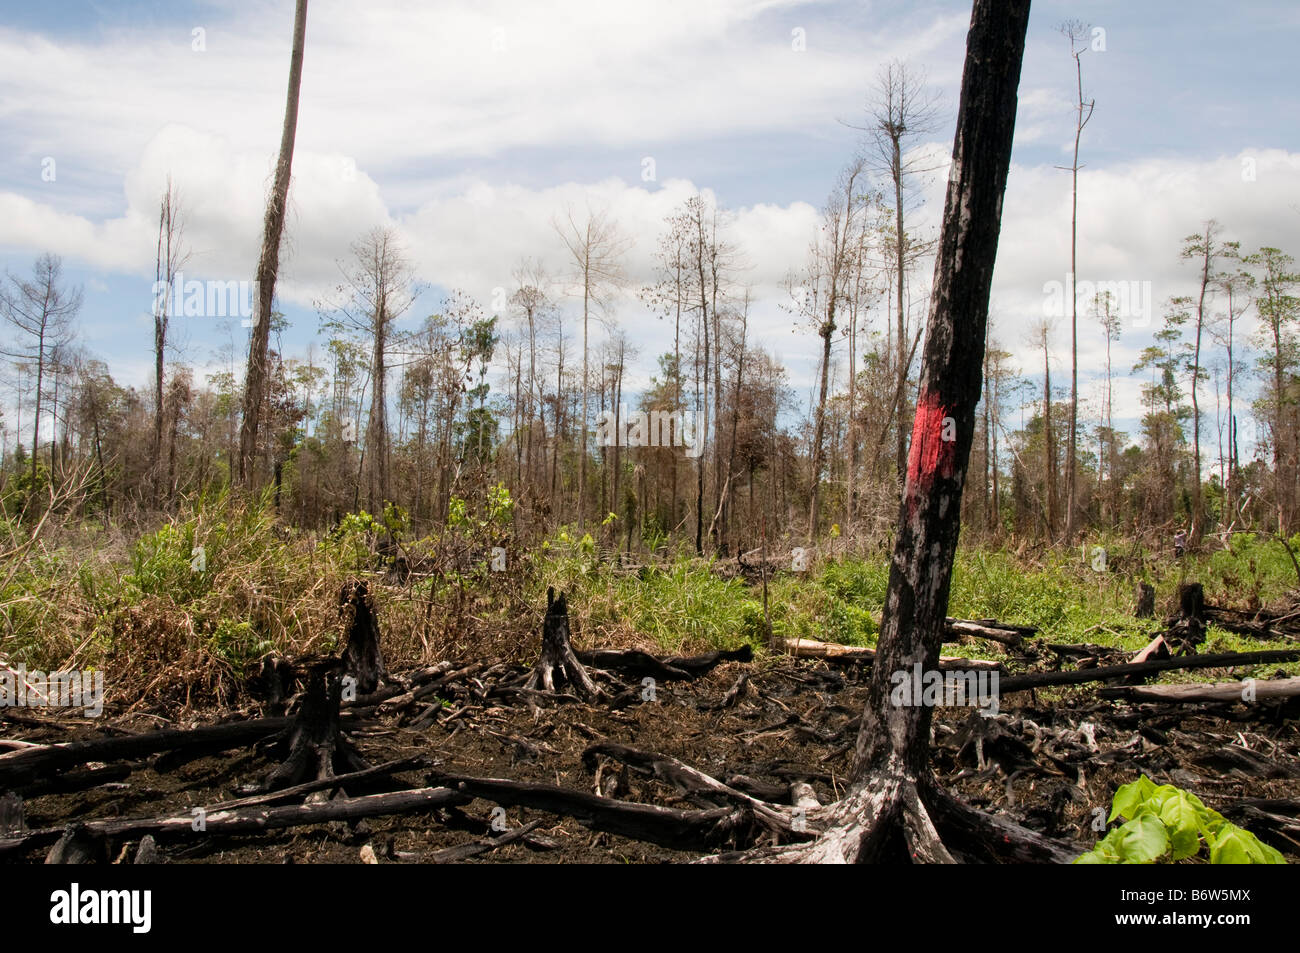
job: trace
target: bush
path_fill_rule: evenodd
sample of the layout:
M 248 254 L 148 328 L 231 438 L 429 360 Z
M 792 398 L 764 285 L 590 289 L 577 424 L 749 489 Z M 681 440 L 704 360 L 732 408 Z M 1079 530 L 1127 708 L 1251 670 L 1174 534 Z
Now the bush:
M 1093 849 L 1075 860 L 1075 864 L 1145 864 L 1174 862 L 1193 857 L 1206 850 L 1211 864 L 1286 864 L 1281 853 L 1204 805 L 1195 795 L 1168 784 L 1158 786 L 1143 774 L 1137 781 L 1120 787 L 1115 795 L 1108 823 L 1122 817 L 1125 823 L 1109 832 Z

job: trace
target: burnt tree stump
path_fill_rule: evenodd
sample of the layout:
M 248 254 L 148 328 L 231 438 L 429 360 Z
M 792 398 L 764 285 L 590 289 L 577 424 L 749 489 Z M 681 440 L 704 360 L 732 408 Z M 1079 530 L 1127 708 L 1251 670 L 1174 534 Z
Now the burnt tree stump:
M 1144 582 L 1138 582 L 1136 594 L 1136 603 L 1134 614 L 1136 618 L 1150 618 L 1154 616 L 1155 608 L 1155 591 L 1153 586 Z
M 540 657 L 525 685 L 526 689 L 553 692 L 567 684 L 580 698 L 589 699 L 602 695 L 601 691 L 594 683 L 572 649 L 566 599 L 563 591 L 556 597 L 553 588 L 547 587 L 548 606 L 542 629 L 542 643 Z
M 387 676 L 379 641 L 379 629 L 373 606 L 373 601 L 365 581 L 353 581 L 344 586 L 340 594 L 340 613 L 347 621 L 347 639 L 342 658 L 344 675 L 354 677 L 358 694 L 372 694 Z
M 1169 636 L 1182 643 L 1184 649 L 1189 650 L 1206 640 L 1205 604 L 1203 586 L 1199 583 L 1190 583 L 1179 587 L 1179 616 L 1170 629 Z
M 249 689 L 252 694 L 262 700 L 266 711 L 273 716 L 283 715 L 292 694 L 295 677 L 292 662 L 272 652 L 262 659 L 257 670 L 249 680 Z
M 365 770 L 370 768 L 340 728 L 340 708 L 342 693 L 342 660 L 331 658 L 314 666 L 310 671 L 307 688 L 301 707 L 293 723 L 280 739 L 280 751 L 288 749 L 284 759 L 261 784 L 252 787 L 249 793 L 265 793 L 309 781 L 330 779 L 337 774 Z

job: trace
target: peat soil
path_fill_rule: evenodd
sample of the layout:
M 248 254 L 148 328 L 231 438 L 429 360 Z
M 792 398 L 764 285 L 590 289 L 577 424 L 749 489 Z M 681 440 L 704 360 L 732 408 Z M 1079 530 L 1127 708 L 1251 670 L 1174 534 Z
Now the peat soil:
M 603 698 L 591 704 L 493 692 L 491 676 L 518 680 L 527 667 L 504 662 L 448 685 L 427 703 L 344 723 L 347 734 L 370 765 L 421 755 L 429 766 L 347 790 L 348 796 L 426 786 L 426 771 L 552 784 L 583 792 L 684 809 L 720 806 L 604 758 L 582 758 L 593 743 L 610 742 L 669 757 L 761 797 L 790 803 L 790 785 L 810 783 L 823 805 L 843 795 L 865 695 L 868 669 L 781 656 L 723 664 L 693 681 L 661 682 L 627 700 L 640 680 L 624 678 L 622 708 Z M 1300 741 L 1294 704 L 1142 705 L 1099 699 L 1093 686 L 1006 696 L 996 717 L 982 717 L 976 708 L 943 708 L 936 711 L 931 762 L 941 783 L 981 810 L 998 813 L 1087 851 L 1094 843 L 1116 787 L 1144 775 L 1188 789 L 1280 850 L 1292 862 L 1300 861 Z M 460 807 L 275 830 L 247 836 L 213 836 L 198 832 L 159 841 L 157 863 L 429 863 L 465 857 L 439 853 L 534 823 L 528 834 L 467 859 L 473 863 L 685 863 L 703 855 L 589 830 L 572 817 L 475 800 Z M 176 816 L 241 795 L 240 787 L 266 777 L 277 761 L 266 744 L 186 760 L 165 754 L 135 761 L 119 779 L 71 793 L 29 793 L 22 804 L 28 831 L 94 819 Z M 53 718 L 47 711 L 0 709 L 0 738 L 55 743 L 206 723 L 139 714 L 97 719 Z M 49 844 L 0 852 L 0 863 L 42 863 Z M 108 856 L 127 863 L 137 855 L 137 841 L 114 841 Z M 743 691 L 728 693 L 747 674 Z M 610 696 L 619 685 L 607 675 Z

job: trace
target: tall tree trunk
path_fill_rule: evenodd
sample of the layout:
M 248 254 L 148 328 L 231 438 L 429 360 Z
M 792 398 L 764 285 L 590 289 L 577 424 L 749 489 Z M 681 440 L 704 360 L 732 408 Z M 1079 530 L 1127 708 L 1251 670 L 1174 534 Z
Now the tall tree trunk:
M 1202 497 L 1201 444 L 1201 419 L 1198 393 L 1199 389 L 1201 344 L 1203 335 L 1205 300 L 1211 280 L 1211 271 L 1214 255 L 1213 241 L 1214 237 L 1214 222 L 1206 222 L 1201 263 L 1201 277 L 1197 309 L 1193 356 L 1191 396 L 1193 415 L 1194 467 L 1192 493 L 1192 524 L 1189 536 L 1192 543 L 1199 542 L 1204 531 L 1205 516 Z
M 1056 462 L 1052 422 L 1050 360 L 1046 325 L 1042 332 L 1045 371 L 1044 390 L 1044 455 L 1046 511 L 1047 531 L 1050 542 L 1056 537 Z
M 36 488 L 42 397 L 44 383 L 46 326 L 43 321 L 38 336 L 37 361 L 37 379 L 35 397 L 31 462 L 31 489 L 34 493 Z
M 157 468 L 161 458 L 164 418 L 164 366 L 165 346 L 171 300 L 171 277 L 168 273 L 170 261 L 170 235 L 167 235 L 166 249 L 164 249 L 164 235 L 167 223 L 170 187 L 160 206 L 159 232 L 156 262 L 156 272 L 155 289 L 159 281 L 167 280 L 161 303 L 155 298 L 154 330 L 155 334 L 155 408 L 152 458 L 155 470 L 155 477 L 153 489 L 153 501 L 155 508 L 159 503 L 160 492 Z
M 1234 328 L 1236 319 L 1233 308 L 1234 288 L 1230 285 L 1226 288 L 1228 297 L 1226 354 L 1227 360 L 1227 383 L 1228 449 L 1227 472 L 1226 486 L 1231 524 L 1235 524 L 1240 515 L 1240 500 L 1237 447 L 1236 421 L 1234 403 Z
M 256 274 L 256 305 L 245 380 L 238 469 L 240 483 L 250 488 L 255 480 L 254 465 L 261 407 L 266 384 L 266 368 L 272 304 L 278 272 L 280 247 L 285 219 L 297 123 L 308 0 L 297 0 L 285 114 L 280 149 L 271 197 L 266 210 L 262 247 Z
M 957 519 L 975 426 L 990 293 L 1015 124 L 1017 92 L 1030 0 L 975 0 L 938 256 L 905 483 L 878 648 L 858 742 L 855 775 L 859 781 L 895 758 L 913 772 L 926 771 L 932 708 L 890 704 L 891 675 L 920 663 L 927 670 L 937 669 L 960 525 Z
M 906 388 L 910 356 L 907 350 L 905 299 L 905 250 L 901 142 L 897 132 L 893 139 L 893 180 L 895 191 L 896 269 L 894 277 L 896 296 L 897 397 L 896 464 L 896 477 L 900 490 L 904 483 L 908 450 L 907 433 L 904 420 L 907 405 Z
M 1082 88 L 1080 51 L 1075 50 L 1075 32 L 1067 27 L 1067 36 L 1070 40 L 1072 55 L 1076 62 L 1077 99 L 1076 108 L 1076 133 L 1073 146 L 1071 240 L 1070 284 L 1071 302 L 1071 375 L 1070 410 L 1066 456 L 1066 497 L 1065 534 L 1067 539 L 1072 541 L 1077 519 L 1077 453 L 1078 377 L 1077 298 L 1077 233 L 1078 159 L 1081 134 L 1092 114 L 1093 102 L 1084 103 Z
M 950 581 L 958 538 L 961 496 L 972 444 L 980 389 L 988 305 L 1015 122 L 1017 88 L 1029 11 L 1029 0 L 975 0 L 967 47 L 960 105 L 921 371 L 921 380 L 880 638 L 857 744 L 850 793 L 828 811 L 829 825 L 815 841 L 784 850 L 786 860 L 868 862 L 884 858 L 896 841 L 889 833 L 901 828 L 912 858 L 923 861 L 952 861 L 935 828 L 957 814 L 990 830 L 998 824 L 959 804 L 938 789 L 928 765 L 932 708 L 922 704 L 898 704 L 895 699 L 896 672 L 908 677 L 915 667 L 936 671 L 945 627 Z M 1033 837 L 1017 830 L 1013 838 L 1024 844 Z M 1004 840 L 990 837 L 991 848 Z
M 367 438 L 371 460 L 368 484 L 368 503 L 371 513 L 377 517 L 382 517 L 384 504 L 391 499 L 391 494 L 388 453 L 386 363 L 387 302 L 382 292 L 376 305 L 370 417 L 367 428 Z
M 835 296 L 832 288 L 827 319 L 819 331 L 823 340 L 821 372 L 819 386 L 819 396 L 814 429 L 811 480 L 811 497 L 808 534 L 808 542 L 815 546 L 818 533 L 821 471 L 824 464 L 823 446 L 832 339 L 835 328 Z

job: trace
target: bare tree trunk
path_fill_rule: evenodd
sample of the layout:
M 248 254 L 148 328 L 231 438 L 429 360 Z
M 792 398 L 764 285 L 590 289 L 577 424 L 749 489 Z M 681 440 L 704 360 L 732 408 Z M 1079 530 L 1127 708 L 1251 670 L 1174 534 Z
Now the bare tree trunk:
M 900 704 L 894 699 L 895 674 L 938 669 L 952 569 L 959 532 L 959 510 L 979 399 L 989 297 L 1014 130 L 1017 88 L 1029 11 L 1029 0 L 975 0 L 923 359 L 920 386 L 881 633 L 856 748 L 850 793 L 822 815 L 827 824 L 816 840 L 779 851 L 775 860 L 868 862 L 886 858 L 901 831 L 911 859 L 922 862 L 952 862 L 937 829 L 946 825 L 981 827 L 991 848 L 1034 843 L 1033 835 L 968 809 L 939 789 L 928 766 L 932 708 L 922 704 Z
M 1042 344 L 1044 352 L 1045 377 L 1044 382 L 1044 453 L 1046 512 L 1047 529 L 1049 541 L 1056 540 L 1056 502 L 1057 492 L 1055 448 L 1051 413 L 1050 354 L 1048 344 L 1048 330 L 1045 324 L 1042 330 Z
M 940 244 L 903 500 L 869 701 L 858 738 L 858 777 L 897 754 L 914 771 L 926 770 L 931 710 L 925 706 L 901 707 L 888 704 L 891 674 L 918 663 L 936 669 L 946 621 L 948 593 L 959 530 L 958 512 L 975 425 L 990 292 L 1015 123 L 1017 89 L 1029 10 L 1029 0 L 975 0 Z
M 823 339 L 822 360 L 819 388 L 819 396 L 814 429 L 811 481 L 811 498 L 809 518 L 808 538 L 809 544 L 815 544 L 818 532 L 821 470 L 824 464 L 823 445 L 825 426 L 825 411 L 827 398 L 832 339 L 835 328 L 835 295 L 832 287 L 827 319 L 820 329 L 820 335 Z
M 581 397 L 582 403 L 578 416 L 577 432 L 579 455 L 579 474 L 577 496 L 577 517 L 579 534 L 584 533 L 585 521 L 585 508 L 584 504 L 586 487 L 587 447 L 589 403 L 588 333 L 590 294 L 590 247 L 588 243 L 585 252 L 585 259 L 583 265 L 584 280 L 583 297 L 583 351 Z M 587 238 L 590 243 L 590 223 Z
M 374 351 L 373 355 L 371 412 L 367 428 L 367 441 L 370 445 L 371 467 L 368 485 L 368 504 L 373 515 L 382 517 L 384 504 L 391 499 L 391 494 L 388 452 L 386 362 L 387 326 L 389 318 L 386 312 L 386 302 L 382 293 L 377 303 L 374 325 Z
M 250 488 L 255 480 L 254 465 L 261 407 L 266 383 L 266 365 L 269 340 L 271 311 L 279 265 L 279 253 L 285 219 L 295 139 L 301 80 L 307 9 L 307 0 L 297 0 L 285 114 L 279 155 L 271 197 L 266 210 L 262 247 L 256 274 L 256 305 L 245 380 L 238 469 L 240 483 Z
M 156 507 L 161 501 L 161 470 L 164 418 L 164 379 L 165 351 L 170 313 L 174 303 L 172 296 L 177 273 L 189 256 L 181 252 L 182 225 L 179 220 L 178 200 L 169 175 L 160 207 L 159 228 L 157 247 L 154 305 L 155 357 L 154 377 L 156 402 L 154 420 L 153 461 L 154 471 L 153 502 Z
M 908 445 L 904 417 L 907 402 L 905 397 L 910 356 L 907 351 L 905 299 L 905 249 L 901 149 L 899 140 L 896 135 L 893 142 L 894 150 L 895 221 L 896 233 L 896 271 L 894 279 L 896 293 L 897 401 L 896 477 L 899 487 L 903 486 L 905 477 Z
M 1205 300 L 1213 277 L 1212 271 L 1215 254 L 1214 242 L 1216 223 L 1211 220 L 1206 222 L 1204 235 L 1198 239 L 1203 243 L 1202 248 L 1189 247 L 1184 254 L 1200 252 L 1201 273 L 1193 351 L 1191 395 L 1193 418 L 1194 467 L 1192 493 L 1192 523 L 1189 538 L 1192 543 L 1198 543 L 1203 535 L 1205 518 L 1201 482 L 1201 415 L 1199 405 L 1200 354 L 1205 322 Z
M 1071 43 L 1071 53 L 1076 63 L 1077 96 L 1076 113 L 1076 131 L 1073 148 L 1072 177 L 1071 257 L 1070 272 L 1071 307 L 1071 380 L 1069 430 L 1066 454 L 1066 499 L 1065 534 L 1067 539 L 1072 541 L 1076 526 L 1077 488 L 1078 339 L 1077 334 L 1077 235 L 1078 157 L 1081 134 L 1092 114 L 1094 103 L 1084 101 L 1082 88 L 1080 50 L 1075 49 L 1076 41 L 1085 35 L 1085 28 L 1077 22 L 1065 24 L 1063 31 Z

